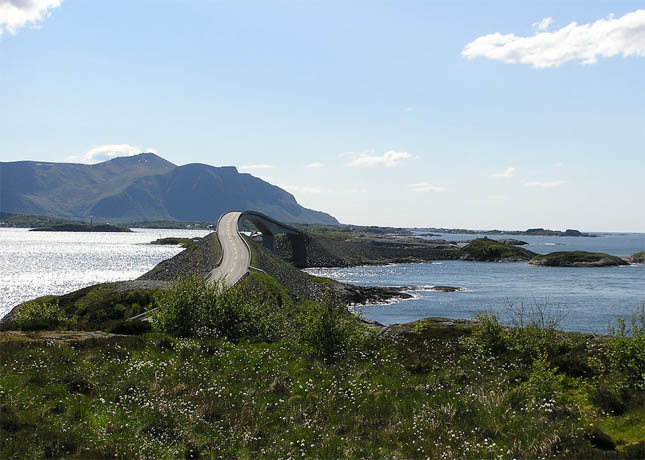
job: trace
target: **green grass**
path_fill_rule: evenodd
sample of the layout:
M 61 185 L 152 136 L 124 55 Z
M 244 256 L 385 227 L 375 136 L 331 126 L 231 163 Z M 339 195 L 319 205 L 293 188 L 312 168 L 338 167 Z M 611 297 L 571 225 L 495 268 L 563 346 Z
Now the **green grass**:
M 462 459 L 535 458 L 630 458 L 645 441 L 642 379 L 645 306 L 634 314 L 630 328 L 621 320 L 607 337 L 557 332 L 552 321 L 540 330 L 529 315 L 520 328 L 506 328 L 493 315 L 482 315 L 478 324 L 433 318 L 393 328 L 389 334 L 378 335 L 365 328 L 341 307 L 311 302 L 292 303 L 283 287 L 267 275 L 252 273 L 234 293 L 211 292 L 196 277 L 181 281 L 157 297 L 162 303 L 160 319 L 178 309 L 190 316 L 177 318 L 186 324 L 211 325 L 189 329 L 182 339 L 162 332 L 83 339 L 68 333 L 0 333 L 0 458 L 244 458 L 397 459 L 434 458 Z M 258 295 L 242 305 L 244 289 L 250 289 Z M 220 329 L 228 323 L 234 336 Z M 56 309 L 46 309 L 44 314 L 56 315 Z
M 177 458 L 181 457 L 232 458 L 442 458 L 585 458 L 589 458 L 592 448 L 587 436 L 596 428 L 615 439 L 620 449 L 624 443 L 645 440 L 638 430 L 645 418 L 638 408 L 614 420 L 591 409 L 581 414 L 575 401 L 530 401 L 521 382 L 530 377 L 530 369 L 496 356 L 472 354 L 458 337 L 446 338 L 431 327 L 422 333 L 390 339 L 372 339 L 358 352 L 333 365 L 311 359 L 308 345 L 288 340 L 271 343 L 230 343 L 223 340 L 178 339 L 160 334 L 78 342 L 3 342 L 0 369 L 0 458 Z M 609 452 L 607 458 L 621 458 L 618 452 Z M 574 379 L 567 385 L 584 386 Z

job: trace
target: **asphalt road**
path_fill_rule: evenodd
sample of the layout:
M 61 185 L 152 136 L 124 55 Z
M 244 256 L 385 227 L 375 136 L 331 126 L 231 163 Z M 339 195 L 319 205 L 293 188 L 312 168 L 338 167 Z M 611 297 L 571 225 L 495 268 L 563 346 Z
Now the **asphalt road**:
M 250 254 L 246 245 L 238 231 L 238 222 L 241 212 L 229 212 L 220 219 L 217 230 L 223 256 L 220 265 L 211 271 L 208 277 L 208 282 L 215 282 L 223 278 L 225 287 L 231 287 L 244 277 L 248 270 L 250 263 Z

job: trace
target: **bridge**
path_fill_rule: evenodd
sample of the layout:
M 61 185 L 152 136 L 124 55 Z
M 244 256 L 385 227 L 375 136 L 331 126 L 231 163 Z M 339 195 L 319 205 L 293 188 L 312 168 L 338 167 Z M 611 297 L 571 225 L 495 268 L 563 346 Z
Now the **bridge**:
M 262 241 L 265 248 L 270 250 L 274 249 L 275 235 L 281 233 L 285 234 L 290 241 L 293 251 L 293 258 L 295 266 L 304 266 L 306 262 L 306 253 L 304 235 L 300 230 L 280 222 L 256 211 L 232 211 L 220 216 L 217 227 L 217 235 L 221 247 L 222 257 L 219 265 L 208 274 L 207 278 L 208 282 L 215 282 L 222 279 L 225 287 L 231 287 L 244 278 L 251 267 L 251 249 L 239 232 L 240 225 L 246 220 L 253 224 L 262 234 Z

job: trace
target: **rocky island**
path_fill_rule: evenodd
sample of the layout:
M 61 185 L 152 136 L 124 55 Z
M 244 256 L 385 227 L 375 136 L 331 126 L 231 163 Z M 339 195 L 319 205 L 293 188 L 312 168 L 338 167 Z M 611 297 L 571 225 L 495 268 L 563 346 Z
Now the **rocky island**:
M 508 262 L 527 261 L 533 258 L 536 254 L 531 251 L 511 245 L 504 244 L 495 240 L 487 238 L 473 240 L 473 241 L 459 250 L 459 254 L 458 258 L 461 260 L 494 262 Z
M 544 266 L 573 267 L 598 267 L 628 265 L 629 263 L 621 258 L 604 253 L 594 253 L 583 251 L 561 251 L 543 255 L 538 255 L 529 260 L 529 264 L 533 265 Z

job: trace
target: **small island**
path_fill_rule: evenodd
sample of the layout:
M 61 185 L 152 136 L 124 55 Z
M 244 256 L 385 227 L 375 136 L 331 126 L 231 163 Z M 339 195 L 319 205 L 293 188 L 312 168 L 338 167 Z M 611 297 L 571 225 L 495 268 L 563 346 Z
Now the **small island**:
M 197 243 L 203 238 L 199 237 L 190 238 L 176 237 L 167 237 L 163 238 L 160 238 L 151 242 L 150 244 L 157 245 L 179 245 L 184 248 L 194 248 L 198 246 Z
M 576 267 L 600 267 L 611 266 L 628 265 L 629 263 L 621 258 L 604 253 L 594 253 L 583 251 L 561 251 L 543 255 L 536 256 L 529 261 L 529 264 L 541 266 Z
M 33 228 L 29 231 L 65 232 L 133 232 L 130 228 L 108 224 L 96 224 L 96 225 L 77 223 L 79 224 L 63 224 Z
M 458 258 L 462 260 L 497 262 L 507 262 L 526 261 L 532 259 L 536 254 L 531 251 L 511 245 L 504 244 L 495 240 L 487 238 L 482 238 L 474 240 L 467 245 L 460 249 Z

